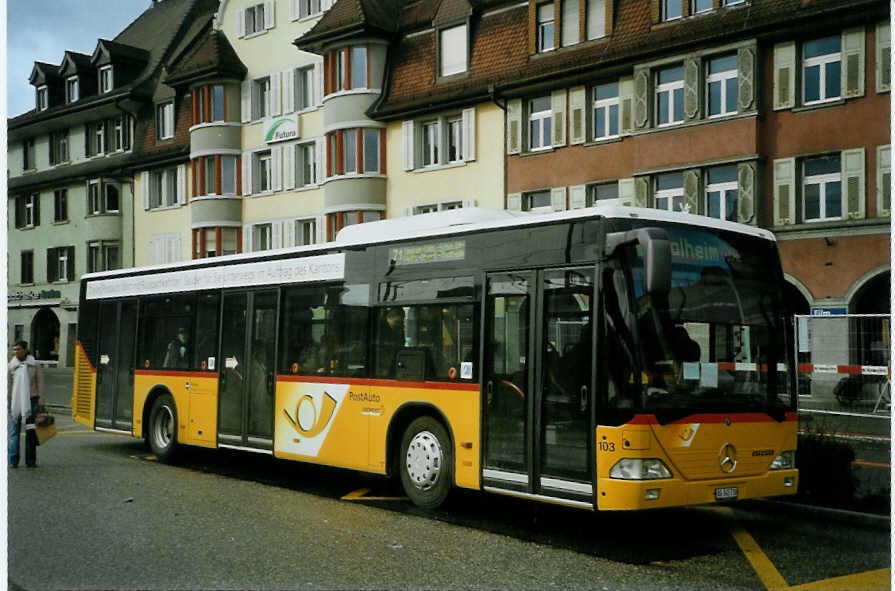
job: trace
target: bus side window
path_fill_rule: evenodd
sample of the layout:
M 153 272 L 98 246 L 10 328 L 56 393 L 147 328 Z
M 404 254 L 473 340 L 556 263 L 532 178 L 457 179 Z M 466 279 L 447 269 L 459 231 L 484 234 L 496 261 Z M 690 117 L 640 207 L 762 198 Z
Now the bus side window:
M 607 271 L 604 276 L 603 288 L 604 305 L 605 339 L 601 346 L 601 355 L 607 379 L 607 400 L 609 408 L 622 409 L 634 409 L 637 393 L 641 388 L 641 377 L 635 375 L 635 366 L 634 357 L 635 353 L 634 342 L 626 325 L 619 304 L 619 298 L 625 295 L 619 294 L 614 279 L 615 272 Z

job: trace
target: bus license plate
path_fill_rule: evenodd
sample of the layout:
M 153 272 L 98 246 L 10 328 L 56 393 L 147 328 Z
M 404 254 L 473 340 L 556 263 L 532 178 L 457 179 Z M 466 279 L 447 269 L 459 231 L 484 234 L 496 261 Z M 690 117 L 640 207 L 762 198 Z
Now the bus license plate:
M 724 488 L 715 488 L 715 494 L 716 500 L 723 500 L 736 499 L 738 496 L 738 487 L 726 487 Z

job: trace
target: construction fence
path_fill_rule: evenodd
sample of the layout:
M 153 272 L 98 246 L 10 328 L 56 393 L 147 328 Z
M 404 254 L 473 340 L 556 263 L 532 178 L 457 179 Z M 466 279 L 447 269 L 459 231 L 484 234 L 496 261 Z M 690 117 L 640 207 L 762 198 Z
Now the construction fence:
M 795 315 L 795 346 L 798 364 L 798 382 L 800 412 L 840 414 L 860 416 L 889 417 L 891 413 L 891 320 L 888 314 L 844 314 L 819 316 Z

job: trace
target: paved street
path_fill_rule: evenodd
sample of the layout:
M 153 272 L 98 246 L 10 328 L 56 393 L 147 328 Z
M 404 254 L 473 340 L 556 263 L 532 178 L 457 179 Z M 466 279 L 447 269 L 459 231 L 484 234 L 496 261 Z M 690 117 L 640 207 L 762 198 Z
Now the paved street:
M 772 507 L 694 508 L 635 514 L 596 514 L 465 491 L 455 495 L 444 509 L 432 513 L 416 509 L 385 480 L 346 471 L 291 463 L 246 453 L 183 448 L 177 466 L 159 464 L 137 439 L 85 430 L 64 415 L 59 417 L 59 436 L 40 449 L 37 470 L 9 470 L 9 588 L 36 589 L 63 588 L 235 589 L 256 588 L 431 588 L 758 589 L 842 589 L 847 582 L 868 590 L 888 587 L 889 529 L 827 518 L 774 511 Z M 40 568 L 34 568 L 34 553 L 41 555 Z M 35 513 L 41 526 L 34 528 Z

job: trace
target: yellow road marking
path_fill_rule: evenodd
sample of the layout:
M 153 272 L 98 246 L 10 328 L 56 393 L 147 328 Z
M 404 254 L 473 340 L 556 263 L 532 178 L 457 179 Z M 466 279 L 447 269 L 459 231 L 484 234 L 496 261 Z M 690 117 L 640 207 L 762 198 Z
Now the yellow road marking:
M 790 587 L 788 591 L 882 591 L 890 589 L 891 577 L 890 568 L 871 571 L 838 577 Z
M 361 488 L 345 495 L 340 499 L 347 501 L 397 501 L 408 500 L 407 497 L 383 497 L 363 496 L 371 490 L 367 488 Z
M 735 525 L 730 532 L 750 563 L 763 584 L 768 591 L 781 591 L 789 587 L 785 580 L 751 535 L 740 526 Z

